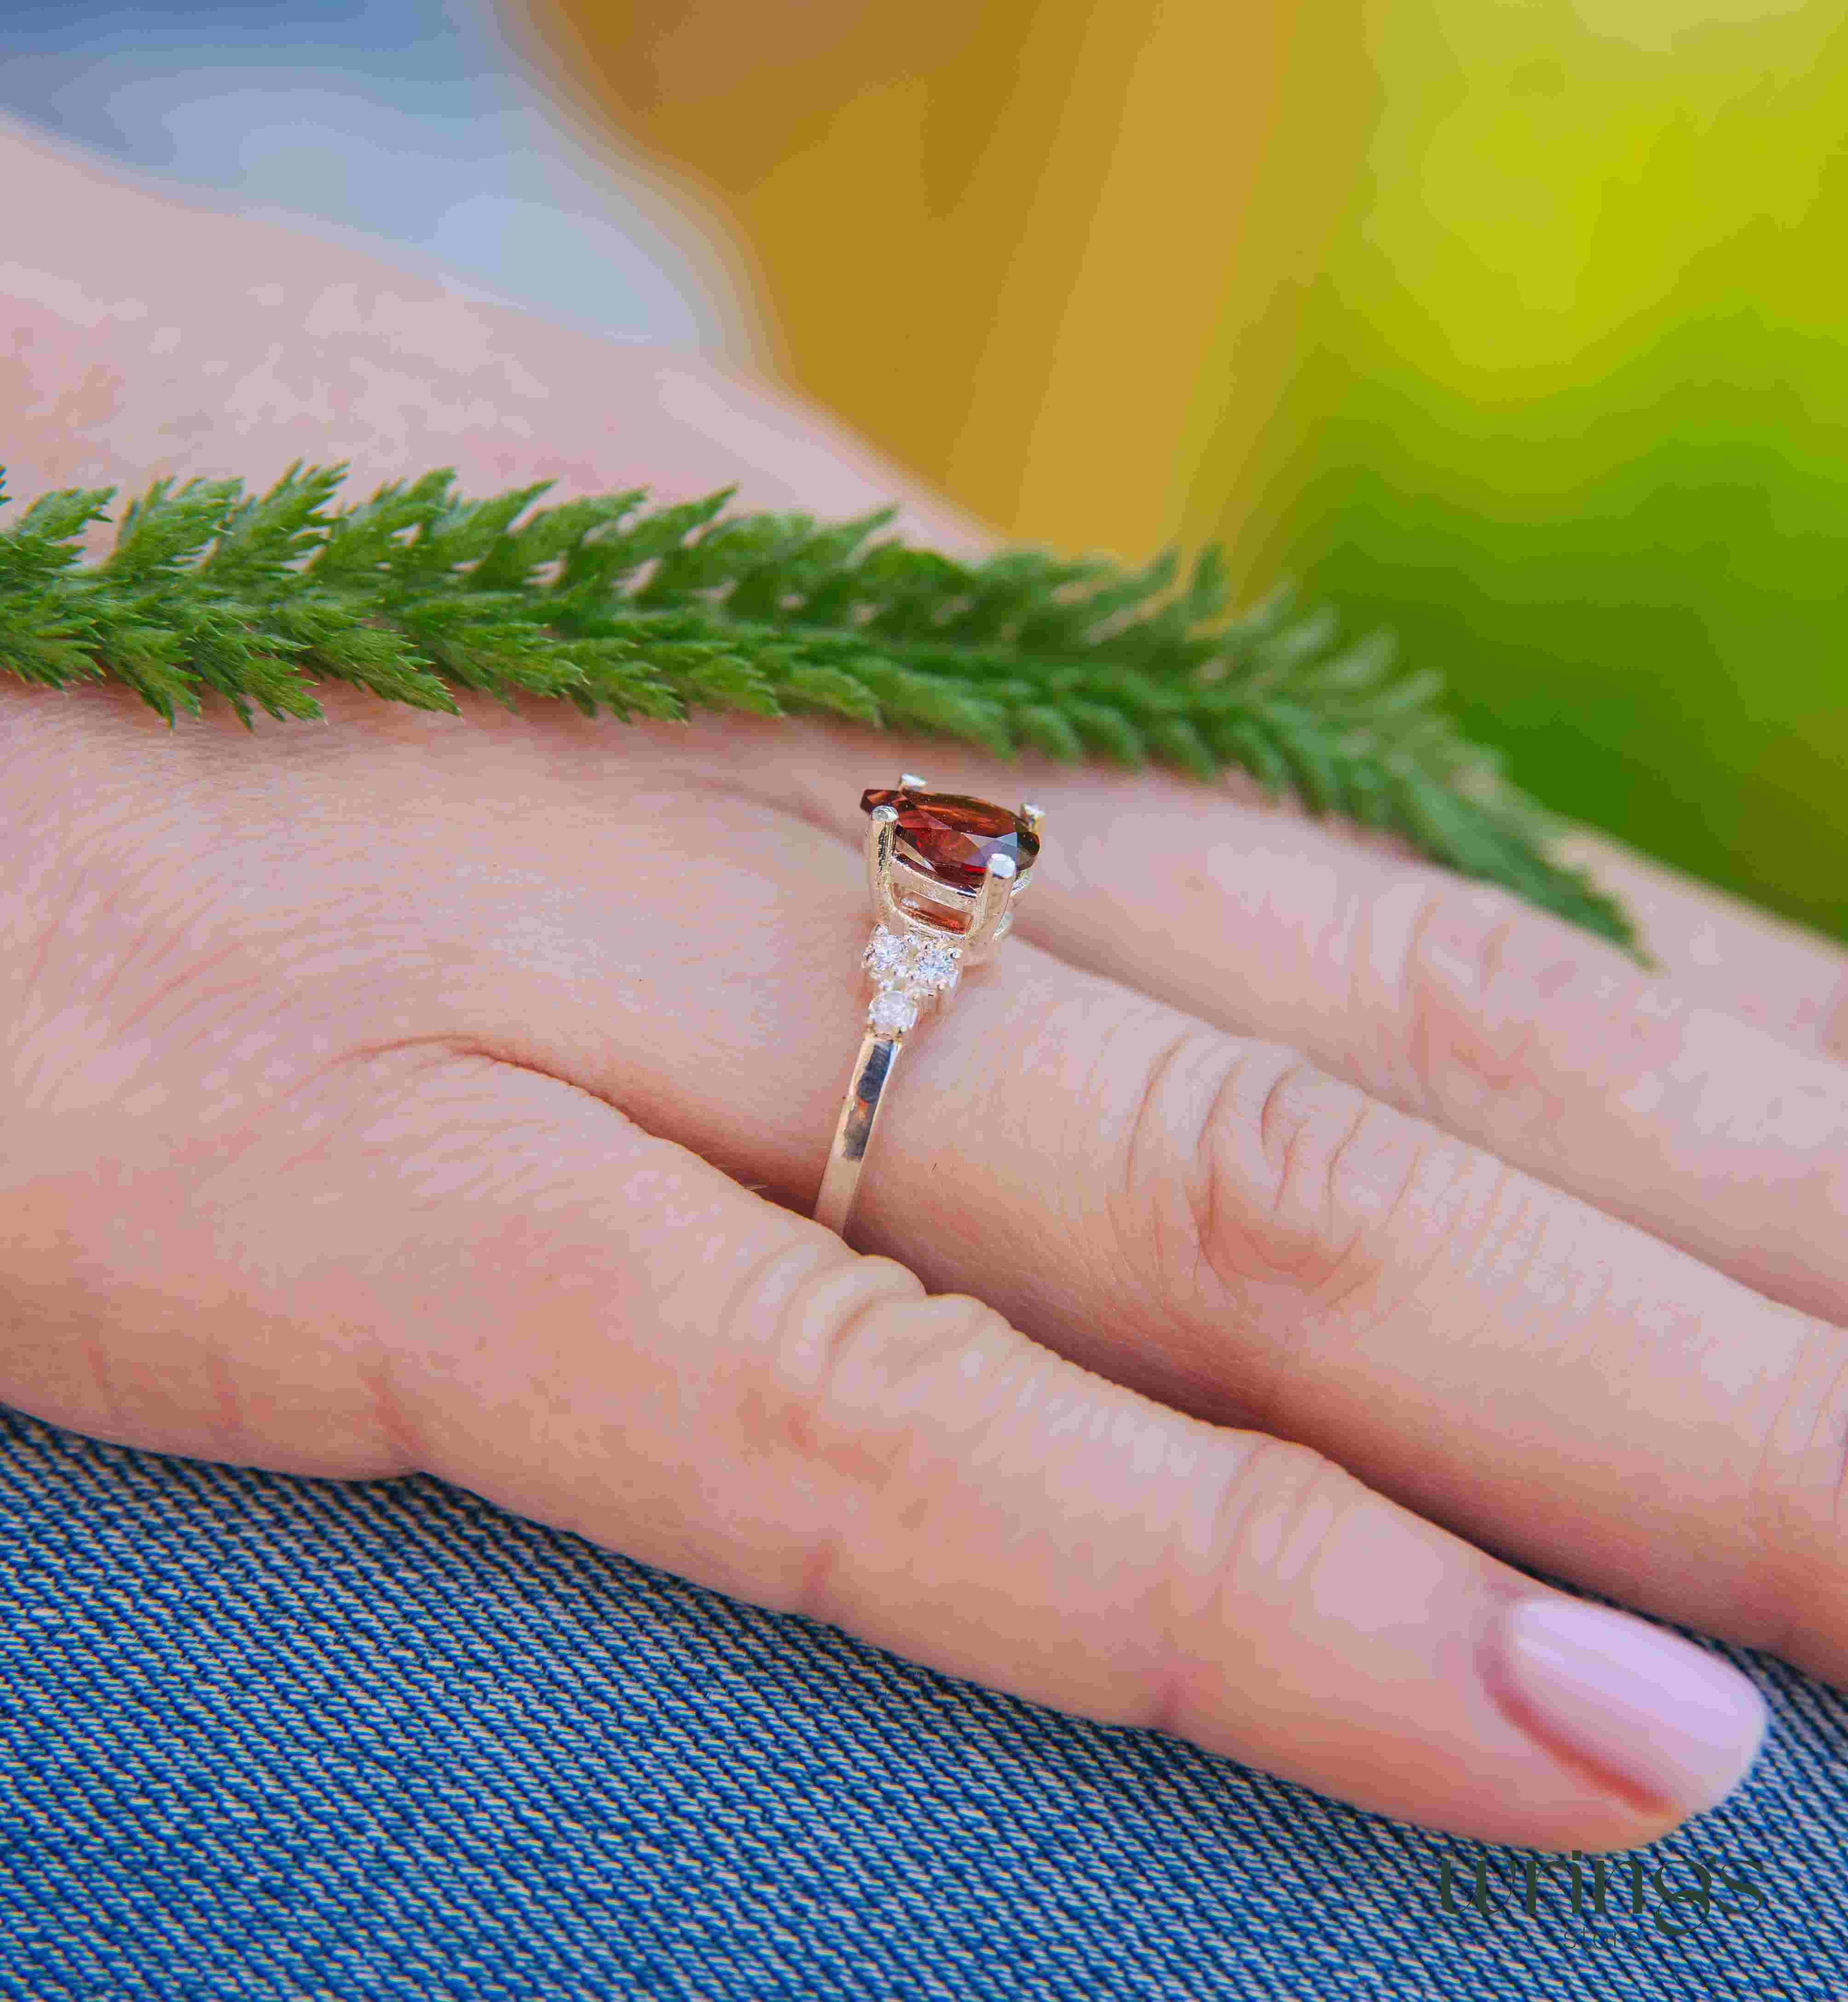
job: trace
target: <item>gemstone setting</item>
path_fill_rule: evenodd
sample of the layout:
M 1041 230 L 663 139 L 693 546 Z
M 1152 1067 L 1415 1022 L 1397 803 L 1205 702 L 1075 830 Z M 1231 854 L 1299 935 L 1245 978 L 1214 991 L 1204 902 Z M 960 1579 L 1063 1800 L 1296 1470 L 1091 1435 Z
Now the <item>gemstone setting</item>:
M 863 963 L 877 989 L 867 1010 L 869 1025 L 878 1034 L 898 1035 L 913 1027 L 925 1006 L 943 999 L 954 989 L 961 972 L 961 949 L 953 939 L 907 930 L 895 930 L 882 925 L 874 930 L 863 954 Z
M 968 796 L 934 793 L 901 785 L 897 787 L 868 788 L 863 794 L 860 810 L 869 815 L 878 807 L 890 806 L 897 815 L 898 850 L 901 857 L 947 885 L 966 891 L 979 891 L 990 856 L 1001 856 L 1014 863 L 1017 881 L 1026 878 L 1039 853 L 1039 836 L 1026 818 L 1009 809 Z

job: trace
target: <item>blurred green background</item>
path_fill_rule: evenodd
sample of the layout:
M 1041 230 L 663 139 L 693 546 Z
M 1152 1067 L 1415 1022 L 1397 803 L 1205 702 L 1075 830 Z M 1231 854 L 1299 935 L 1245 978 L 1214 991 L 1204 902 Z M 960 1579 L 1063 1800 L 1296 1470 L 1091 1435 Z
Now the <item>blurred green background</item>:
M 1839 0 L 940 0 L 927 11 L 854 0 L 537 0 L 532 19 L 561 89 L 727 214 L 756 263 L 762 314 L 784 373 L 1006 533 L 1136 556 L 1167 540 L 1225 537 L 1251 590 L 1287 571 L 1448 675 L 1470 727 L 1505 747 L 1512 776 L 1549 803 L 1753 898 L 1848 936 L 1848 705 L 1843 555 L 1848 513 L 1848 28 Z
M 1692 10 L 1599 0 L 1522 7 L 1429 0 L 1374 11 L 1372 45 L 1381 76 L 1417 85 L 1383 93 L 1363 174 L 1309 309 L 1303 368 L 1279 417 L 1275 470 L 1292 498 L 1244 549 L 1253 568 L 1297 568 L 1343 602 L 1389 619 L 1415 658 L 1443 664 L 1472 728 L 1505 745 L 1515 774 L 1548 801 L 1703 875 L 1848 935 L 1848 17 L 1838 5 Z

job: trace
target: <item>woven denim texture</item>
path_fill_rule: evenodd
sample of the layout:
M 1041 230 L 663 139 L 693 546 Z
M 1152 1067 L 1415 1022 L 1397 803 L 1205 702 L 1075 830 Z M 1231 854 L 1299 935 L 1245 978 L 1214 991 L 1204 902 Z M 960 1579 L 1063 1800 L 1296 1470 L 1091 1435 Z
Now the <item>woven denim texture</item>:
M 1840 1697 L 1766 1658 L 1732 1651 L 1771 1698 L 1774 1735 L 1748 1789 L 1641 1856 L 1674 1887 L 1702 1860 L 1749 1868 L 1762 1898 L 1630 1912 L 1627 1890 L 1605 1917 L 1573 1914 L 1564 1885 L 1542 1880 L 1531 1917 L 1522 1905 L 1521 1858 L 1352 1812 L 1154 1734 L 1088 1725 L 912 1667 L 811 1622 L 765 1614 L 500 1512 L 427 1479 L 346 1485 L 235 1471 L 97 1445 L 23 1418 L 0 1418 L 0 1602 L 5 1617 L 0 1995 L 40 2002 L 195 2002 L 239 1997 L 300 2002 L 876 1997 L 1308 1997 L 1630 2002 L 1661 1997 L 1841 2002 L 1848 1994 L 1848 1711 Z M 1491 1861 L 1489 1916 L 1466 1902 L 1477 1858 Z M 1446 1855 L 1463 1880 L 1447 1913 L 1438 1888 Z

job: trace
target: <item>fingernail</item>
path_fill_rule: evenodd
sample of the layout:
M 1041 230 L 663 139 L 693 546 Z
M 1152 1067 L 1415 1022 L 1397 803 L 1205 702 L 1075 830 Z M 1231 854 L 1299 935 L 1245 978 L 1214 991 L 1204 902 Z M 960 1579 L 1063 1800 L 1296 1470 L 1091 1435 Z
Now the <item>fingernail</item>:
M 1767 1707 L 1753 1683 L 1732 1666 L 1692 1644 L 1630 1615 L 1565 1599 L 1531 1598 L 1515 1602 L 1503 1615 L 1500 1633 L 1501 1662 L 1511 1693 L 1539 1732 L 1580 1758 L 1686 1814 L 1710 1807 L 1731 1792 L 1755 1759 L 1767 1725 Z

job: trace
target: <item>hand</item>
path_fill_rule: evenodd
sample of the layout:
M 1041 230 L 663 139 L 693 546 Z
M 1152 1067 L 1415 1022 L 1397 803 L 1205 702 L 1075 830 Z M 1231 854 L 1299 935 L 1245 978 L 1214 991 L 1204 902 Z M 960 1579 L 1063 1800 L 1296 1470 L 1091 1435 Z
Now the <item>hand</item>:
M 120 690 L 61 697 L 1 685 L 0 1129 L 6 1133 L 0 1396 L 52 1420 L 142 1446 L 347 1477 L 422 1470 L 731 1592 L 826 1619 L 915 1658 L 1105 1719 L 1152 1724 L 1367 1806 L 1491 1840 L 1597 1849 L 1644 1842 L 1727 1791 L 1752 1756 L 1763 1711 L 1742 1678 L 1674 1637 L 1539 1587 L 1474 1544 L 1841 1679 L 1848 1663 L 1841 1475 L 1848 1408 L 1848 1258 L 1841 1243 L 1848 1075 L 1821 1047 L 1843 967 L 1832 950 L 1618 863 L 1672 975 L 1648 980 L 1595 941 L 1343 832 L 1180 781 L 989 763 L 932 745 L 815 725 L 591 724 L 560 704 L 427 717 L 331 689 L 329 725 L 159 721 Z M 807 1219 L 864 1007 L 859 791 L 908 767 L 943 787 L 1044 804 L 1048 845 L 1013 940 L 915 1037 L 861 1188 L 855 1253 Z M 760 437 L 762 410 L 728 391 L 715 427 Z

